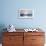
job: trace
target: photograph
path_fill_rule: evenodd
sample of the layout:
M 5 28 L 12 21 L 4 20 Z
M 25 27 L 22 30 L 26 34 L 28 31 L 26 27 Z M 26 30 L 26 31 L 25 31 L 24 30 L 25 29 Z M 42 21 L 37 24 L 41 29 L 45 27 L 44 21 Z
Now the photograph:
M 19 9 L 18 11 L 19 15 L 18 13 L 19 17 L 20 18 L 32 18 L 33 17 L 33 13 L 32 9 Z

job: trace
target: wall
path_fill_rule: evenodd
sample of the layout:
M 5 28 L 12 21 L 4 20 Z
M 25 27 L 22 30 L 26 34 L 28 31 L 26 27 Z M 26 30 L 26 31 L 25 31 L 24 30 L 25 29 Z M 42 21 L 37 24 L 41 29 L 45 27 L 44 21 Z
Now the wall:
M 17 28 L 22 28 L 20 29 L 24 28 L 28 28 L 31 27 L 29 28 L 34 27 L 38 27 L 42 28 L 46 33 L 46 0 L 0 0 L 0 32 L 2 28 L 3 26 L 3 28 L 9 26 L 7 25 L 12 24 Z M 29 8 L 33 10 L 34 12 L 34 17 L 31 19 L 18 19 L 17 17 L 18 15 L 16 11 L 20 8 Z M 40 25 L 40 26 L 39 27 L 39 25 Z

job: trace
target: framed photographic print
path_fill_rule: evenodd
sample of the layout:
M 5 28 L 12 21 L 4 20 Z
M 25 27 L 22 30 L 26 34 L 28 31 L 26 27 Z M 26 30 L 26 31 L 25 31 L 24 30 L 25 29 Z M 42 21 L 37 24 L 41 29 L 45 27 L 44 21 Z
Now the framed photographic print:
M 32 18 L 33 16 L 33 10 L 31 9 L 19 9 L 18 12 L 18 17 L 21 18 Z

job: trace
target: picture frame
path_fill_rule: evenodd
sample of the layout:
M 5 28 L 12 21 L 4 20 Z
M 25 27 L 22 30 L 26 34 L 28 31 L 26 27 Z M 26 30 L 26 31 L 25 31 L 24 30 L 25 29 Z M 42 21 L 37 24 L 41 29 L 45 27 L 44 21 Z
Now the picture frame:
M 31 18 L 32 19 L 34 15 L 34 13 L 32 9 L 18 9 L 18 18 Z

